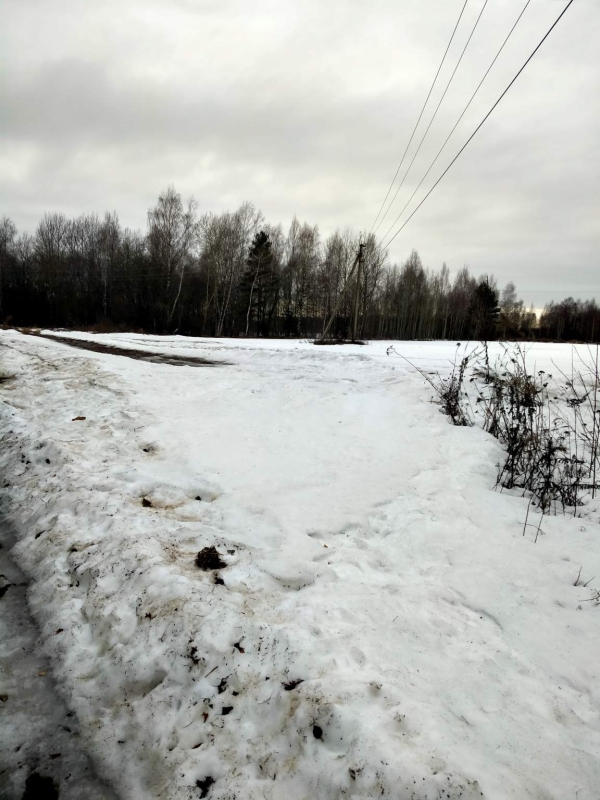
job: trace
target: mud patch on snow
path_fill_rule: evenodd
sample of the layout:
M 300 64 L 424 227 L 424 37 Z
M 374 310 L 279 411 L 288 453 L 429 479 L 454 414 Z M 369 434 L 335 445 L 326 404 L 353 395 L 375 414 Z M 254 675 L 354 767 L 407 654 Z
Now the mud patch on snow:
M 227 567 L 227 563 L 222 558 L 214 546 L 204 548 L 197 554 L 195 562 L 196 566 L 203 571 L 207 571 L 218 570 Z
M 55 783 L 50 777 L 39 775 L 36 771 L 28 776 L 25 787 L 25 791 L 22 800 L 59 800 L 59 792 Z
M 206 798 L 208 794 L 210 788 L 215 782 L 214 778 L 208 776 L 203 779 L 196 780 L 196 785 L 200 790 L 200 798 Z
M 131 358 L 152 363 L 167 364 L 174 366 L 210 367 L 226 365 L 226 362 L 211 360 L 196 356 L 186 356 L 170 355 L 103 344 L 99 342 L 88 341 L 47 334 L 31 334 L 78 349 Z

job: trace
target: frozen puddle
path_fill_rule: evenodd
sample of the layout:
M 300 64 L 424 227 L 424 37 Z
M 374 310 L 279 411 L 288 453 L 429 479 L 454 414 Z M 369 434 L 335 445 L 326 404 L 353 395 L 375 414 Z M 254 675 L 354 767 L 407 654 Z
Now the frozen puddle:
M 25 577 L 8 554 L 11 538 L 5 523 L 0 519 L 0 646 L 0 799 L 5 800 L 116 800 L 116 795 L 100 782 L 79 743 L 76 723 L 55 690 L 47 662 L 42 653 L 39 633 L 31 619 L 26 598 Z

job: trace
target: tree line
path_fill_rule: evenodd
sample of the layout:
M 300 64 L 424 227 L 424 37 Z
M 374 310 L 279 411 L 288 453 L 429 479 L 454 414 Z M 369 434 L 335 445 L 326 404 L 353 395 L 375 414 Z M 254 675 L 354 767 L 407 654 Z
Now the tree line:
M 466 266 L 452 278 L 445 263 L 437 272 L 424 267 L 416 250 L 400 265 L 389 263 L 388 256 L 372 234 L 361 237 L 353 231 L 335 231 L 323 241 L 317 227 L 294 219 L 288 230 L 268 224 L 251 202 L 232 212 L 199 214 L 195 200 L 184 202 L 180 194 L 169 187 L 148 212 L 146 233 L 121 227 L 116 213 L 82 215 L 71 220 L 59 213 L 46 213 L 33 234 L 19 233 L 9 218 L 0 219 L 0 322 L 6 325 L 129 330 L 209 336 L 315 337 L 321 333 L 334 310 L 336 314 L 331 330 L 335 337 L 348 338 L 352 326 L 356 283 L 347 283 L 361 239 L 366 244 L 358 300 L 358 335 L 365 339 L 484 339 L 543 336 L 551 339 L 600 339 L 600 311 L 594 301 L 583 303 L 571 299 L 545 307 L 538 328 L 535 313 L 525 308 L 511 282 L 500 292 L 492 276 L 474 277 Z

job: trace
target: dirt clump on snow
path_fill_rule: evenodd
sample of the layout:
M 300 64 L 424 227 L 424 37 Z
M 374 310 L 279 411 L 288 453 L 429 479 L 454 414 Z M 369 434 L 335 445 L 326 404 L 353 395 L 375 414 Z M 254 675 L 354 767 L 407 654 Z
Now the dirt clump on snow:
M 304 682 L 303 679 L 297 679 L 289 682 L 286 682 L 282 684 L 285 691 L 291 691 Z
M 195 562 L 197 567 L 204 571 L 209 571 L 221 569 L 227 567 L 227 564 L 222 559 L 215 547 L 216 546 L 204 547 L 197 555 Z
M 25 787 L 25 791 L 22 800 L 58 800 L 59 796 L 59 792 L 52 778 L 40 776 L 36 771 L 28 776 Z
M 196 781 L 196 785 L 200 790 L 200 798 L 205 798 L 208 794 L 210 787 L 216 782 L 212 776 L 208 776 L 203 779 L 199 779 Z

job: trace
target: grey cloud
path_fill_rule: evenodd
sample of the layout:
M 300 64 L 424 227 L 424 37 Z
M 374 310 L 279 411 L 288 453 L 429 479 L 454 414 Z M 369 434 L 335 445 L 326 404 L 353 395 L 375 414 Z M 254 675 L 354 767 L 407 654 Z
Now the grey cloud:
M 233 0 L 84 4 L 70 0 L 5 0 L 0 45 L 7 78 L 0 88 L 0 205 L 21 227 L 32 229 L 43 210 L 83 211 L 117 209 L 126 225 L 144 226 L 146 210 L 164 186 L 173 182 L 184 194 L 195 193 L 203 209 L 220 210 L 251 198 L 272 221 L 287 224 L 294 213 L 319 225 L 324 234 L 337 227 L 369 228 L 385 194 L 461 4 L 438 0 L 375 0 L 367 5 L 359 1 Z M 590 0 L 579 0 L 461 159 L 391 247 L 391 258 L 402 259 L 416 246 L 429 266 L 469 264 L 475 272 L 494 272 L 502 283 L 512 278 L 527 291 L 524 299 L 540 304 L 563 290 L 598 295 L 599 205 L 600 68 L 595 51 L 600 33 L 600 6 Z M 387 229 L 412 192 L 522 5 L 513 1 L 490 6 L 449 95 L 382 231 Z M 411 210 L 465 140 L 561 8 L 561 2 L 537 0 L 528 16 L 412 205 Z M 482 0 L 470 0 L 466 21 L 472 25 Z M 455 57 L 469 30 L 466 25 L 453 53 Z

